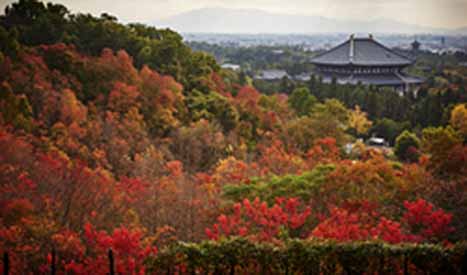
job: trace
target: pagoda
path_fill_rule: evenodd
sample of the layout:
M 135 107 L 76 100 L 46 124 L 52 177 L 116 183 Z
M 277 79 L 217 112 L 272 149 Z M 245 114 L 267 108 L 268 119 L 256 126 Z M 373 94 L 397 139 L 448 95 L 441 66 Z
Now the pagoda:
M 363 38 L 357 38 L 351 35 L 349 39 L 343 43 L 327 51 L 312 58 L 311 63 L 315 65 L 315 74 L 321 77 L 324 83 L 330 83 L 334 81 L 339 84 L 357 84 L 370 85 L 378 87 L 389 87 L 401 93 L 409 91 L 419 86 L 424 81 L 417 77 L 411 76 L 405 73 L 404 69 L 413 64 L 415 61 L 392 50 L 378 42 L 371 36 Z
M 421 46 L 420 42 L 419 42 L 416 40 L 415 40 L 411 43 L 412 49 L 412 51 L 416 51 L 420 50 L 420 46 Z

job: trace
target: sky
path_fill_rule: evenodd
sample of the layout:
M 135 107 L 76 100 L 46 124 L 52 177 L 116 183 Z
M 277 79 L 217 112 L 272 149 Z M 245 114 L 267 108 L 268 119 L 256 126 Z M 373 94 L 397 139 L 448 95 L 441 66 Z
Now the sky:
M 331 18 L 369 20 L 383 18 L 422 26 L 440 28 L 454 28 L 467 27 L 467 0 L 53 0 L 52 2 L 63 4 L 74 12 L 90 13 L 98 15 L 104 12 L 117 16 L 122 22 L 136 22 L 149 23 L 195 9 L 208 8 L 257 9 L 269 12 L 306 15 L 317 15 Z M 0 0 L 0 6 L 1 10 L 13 0 Z

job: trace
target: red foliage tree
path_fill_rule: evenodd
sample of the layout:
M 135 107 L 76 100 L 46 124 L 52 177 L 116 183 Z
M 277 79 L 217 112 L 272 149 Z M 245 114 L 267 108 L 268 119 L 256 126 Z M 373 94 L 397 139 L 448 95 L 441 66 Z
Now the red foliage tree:
M 330 215 L 318 224 L 313 230 L 310 237 L 324 239 L 333 239 L 339 241 L 349 241 L 379 239 L 389 243 L 414 242 L 435 242 L 443 240 L 454 228 L 450 226 L 452 215 L 444 212 L 442 209 L 434 210 L 434 206 L 430 203 L 422 199 L 412 202 L 404 201 L 405 212 L 401 220 L 396 221 L 386 217 L 377 212 L 375 208 L 362 208 L 358 209 L 334 208 L 330 209 Z
M 151 245 L 149 240 L 143 239 L 143 231 L 136 229 L 128 229 L 123 226 L 114 230 L 112 234 L 102 231 L 98 231 L 93 228 L 91 224 L 86 224 L 84 228 L 85 240 L 86 240 L 87 250 L 81 259 L 77 260 L 72 260 L 64 264 L 67 272 L 73 272 L 77 274 L 106 274 L 109 270 L 109 261 L 107 255 L 108 250 L 112 249 L 115 259 L 115 271 L 119 274 L 145 274 L 145 268 L 143 263 L 146 258 L 157 254 L 157 248 Z
M 306 164 L 300 156 L 294 154 L 287 151 L 283 144 L 280 140 L 273 140 L 269 146 L 260 146 L 261 157 L 260 157 L 258 162 L 262 169 L 262 174 L 266 175 L 271 174 L 277 175 L 294 174 L 298 174 L 306 169 Z
M 323 164 L 336 162 L 340 160 L 340 154 L 339 149 L 334 138 L 322 138 L 324 139 L 319 139 L 315 141 L 313 146 L 307 153 L 307 161 L 309 168 L 313 168 L 316 164 L 321 163 Z
M 141 102 L 138 102 L 138 97 L 141 95 L 136 86 L 132 86 L 121 82 L 115 82 L 114 86 L 112 90 L 109 95 L 108 102 L 108 108 L 113 111 L 122 113 L 126 113 L 126 112 L 133 107 L 139 107 Z
M 407 210 L 403 217 L 403 221 L 410 227 L 411 231 L 419 235 L 421 239 L 431 241 L 440 241 L 447 237 L 449 233 L 453 232 L 454 228 L 450 224 L 452 219 L 452 215 L 443 211 L 442 209 L 435 210 L 434 205 L 422 199 L 419 199 L 413 202 L 404 201 L 404 206 Z
M 206 229 L 206 233 L 209 238 L 215 240 L 223 236 L 232 236 L 230 235 L 246 236 L 259 241 L 279 241 L 281 230 L 299 230 L 306 222 L 312 211 L 308 207 L 303 208 L 299 200 L 295 198 L 284 199 L 278 197 L 275 204 L 270 207 L 265 202 L 261 202 L 257 197 L 252 203 L 248 199 L 244 199 L 242 203 L 236 203 L 233 207 L 233 213 L 229 215 L 222 214 L 217 218 L 217 223 L 213 225 L 212 229 Z

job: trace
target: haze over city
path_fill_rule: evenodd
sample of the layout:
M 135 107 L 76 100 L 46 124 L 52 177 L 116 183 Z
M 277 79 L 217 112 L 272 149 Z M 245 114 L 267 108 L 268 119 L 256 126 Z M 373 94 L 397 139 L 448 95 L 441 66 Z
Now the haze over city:
M 289 27 L 280 25 L 282 21 L 288 22 L 291 16 L 298 17 L 303 25 L 315 23 L 322 24 L 324 18 L 336 26 L 352 24 L 360 24 L 355 27 L 359 29 L 366 23 L 370 25 L 376 24 L 373 30 L 384 32 L 391 28 L 398 26 L 408 30 L 398 32 L 464 31 L 467 26 L 467 0 L 410 0 L 406 1 L 398 0 L 391 1 L 381 0 L 318 0 L 314 1 L 300 0 L 287 1 L 286 5 L 281 0 L 240 0 L 236 1 L 218 0 L 161 0 L 157 1 L 145 0 L 134 1 L 114 0 L 93 1 L 89 0 L 78 1 L 72 0 L 51 1 L 64 4 L 72 11 L 98 15 L 104 12 L 117 16 L 122 22 L 140 22 L 173 28 L 183 32 L 216 32 L 220 30 L 225 33 L 232 32 L 262 32 L 264 28 L 256 28 L 248 23 L 254 19 L 248 17 L 256 16 L 258 22 L 271 20 L 277 22 L 278 32 L 307 32 L 307 27 L 300 28 L 300 23 L 292 23 Z M 325 26 L 321 30 L 309 25 L 309 32 L 332 32 L 336 30 Z M 216 20 L 212 13 L 220 11 L 224 13 L 225 24 L 222 20 Z M 0 5 L 3 9 L 12 0 L 1 0 Z M 248 22 L 245 24 L 236 23 L 235 19 Z M 218 29 L 210 26 L 209 21 L 211 25 L 217 25 Z

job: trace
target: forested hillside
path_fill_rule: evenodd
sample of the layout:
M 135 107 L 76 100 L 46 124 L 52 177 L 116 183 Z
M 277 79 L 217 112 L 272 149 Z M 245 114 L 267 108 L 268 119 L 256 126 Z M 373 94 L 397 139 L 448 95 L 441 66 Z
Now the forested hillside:
M 449 107 L 444 123 L 420 125 L 417 134 L 405 131 L 395 139 L 395 154 L 388 155 L 357 142 L 350 152 L 343 150 L 344 145 L 367 133 L 374 123 L 360 107 L 342 103 L 329 87 L 312 87 L 320 96 L 314 97 L 306 87 L 296 88 L 289 96 L 281 93 L 265 95 L 252 86 L 244 85 L 235 73 L 222 71 L 210 55 L 189 50 L 177 33 L 137 24 L 122 25 L 115 17 L 104 14 L 100 17 L 83 14 L 71 14 L 64 6 L 29 0 L 21 0 L 8 7 L 0 19 L 0 253 L 8 252 L 12 274 L 50 273 L 51 251 L 56 251 L 58 274 L 104 274 L 108 273 L 107 250 L 112 249 L 117 260 L 115 264 L 118 274 L 144 274 L 162 251 L 177 241 L 199 242 L 207 239 L 220 242 L 241 236 L 254 243 L 281 246 L 296 238 L 318 243 L 364 241 L 392 244 L 411 243 L 434 244 L 447 247 L 467 239 L 467 108 L 461 101 Z M 465 86 L 447 83 L 455 93 L 465 93 Z

